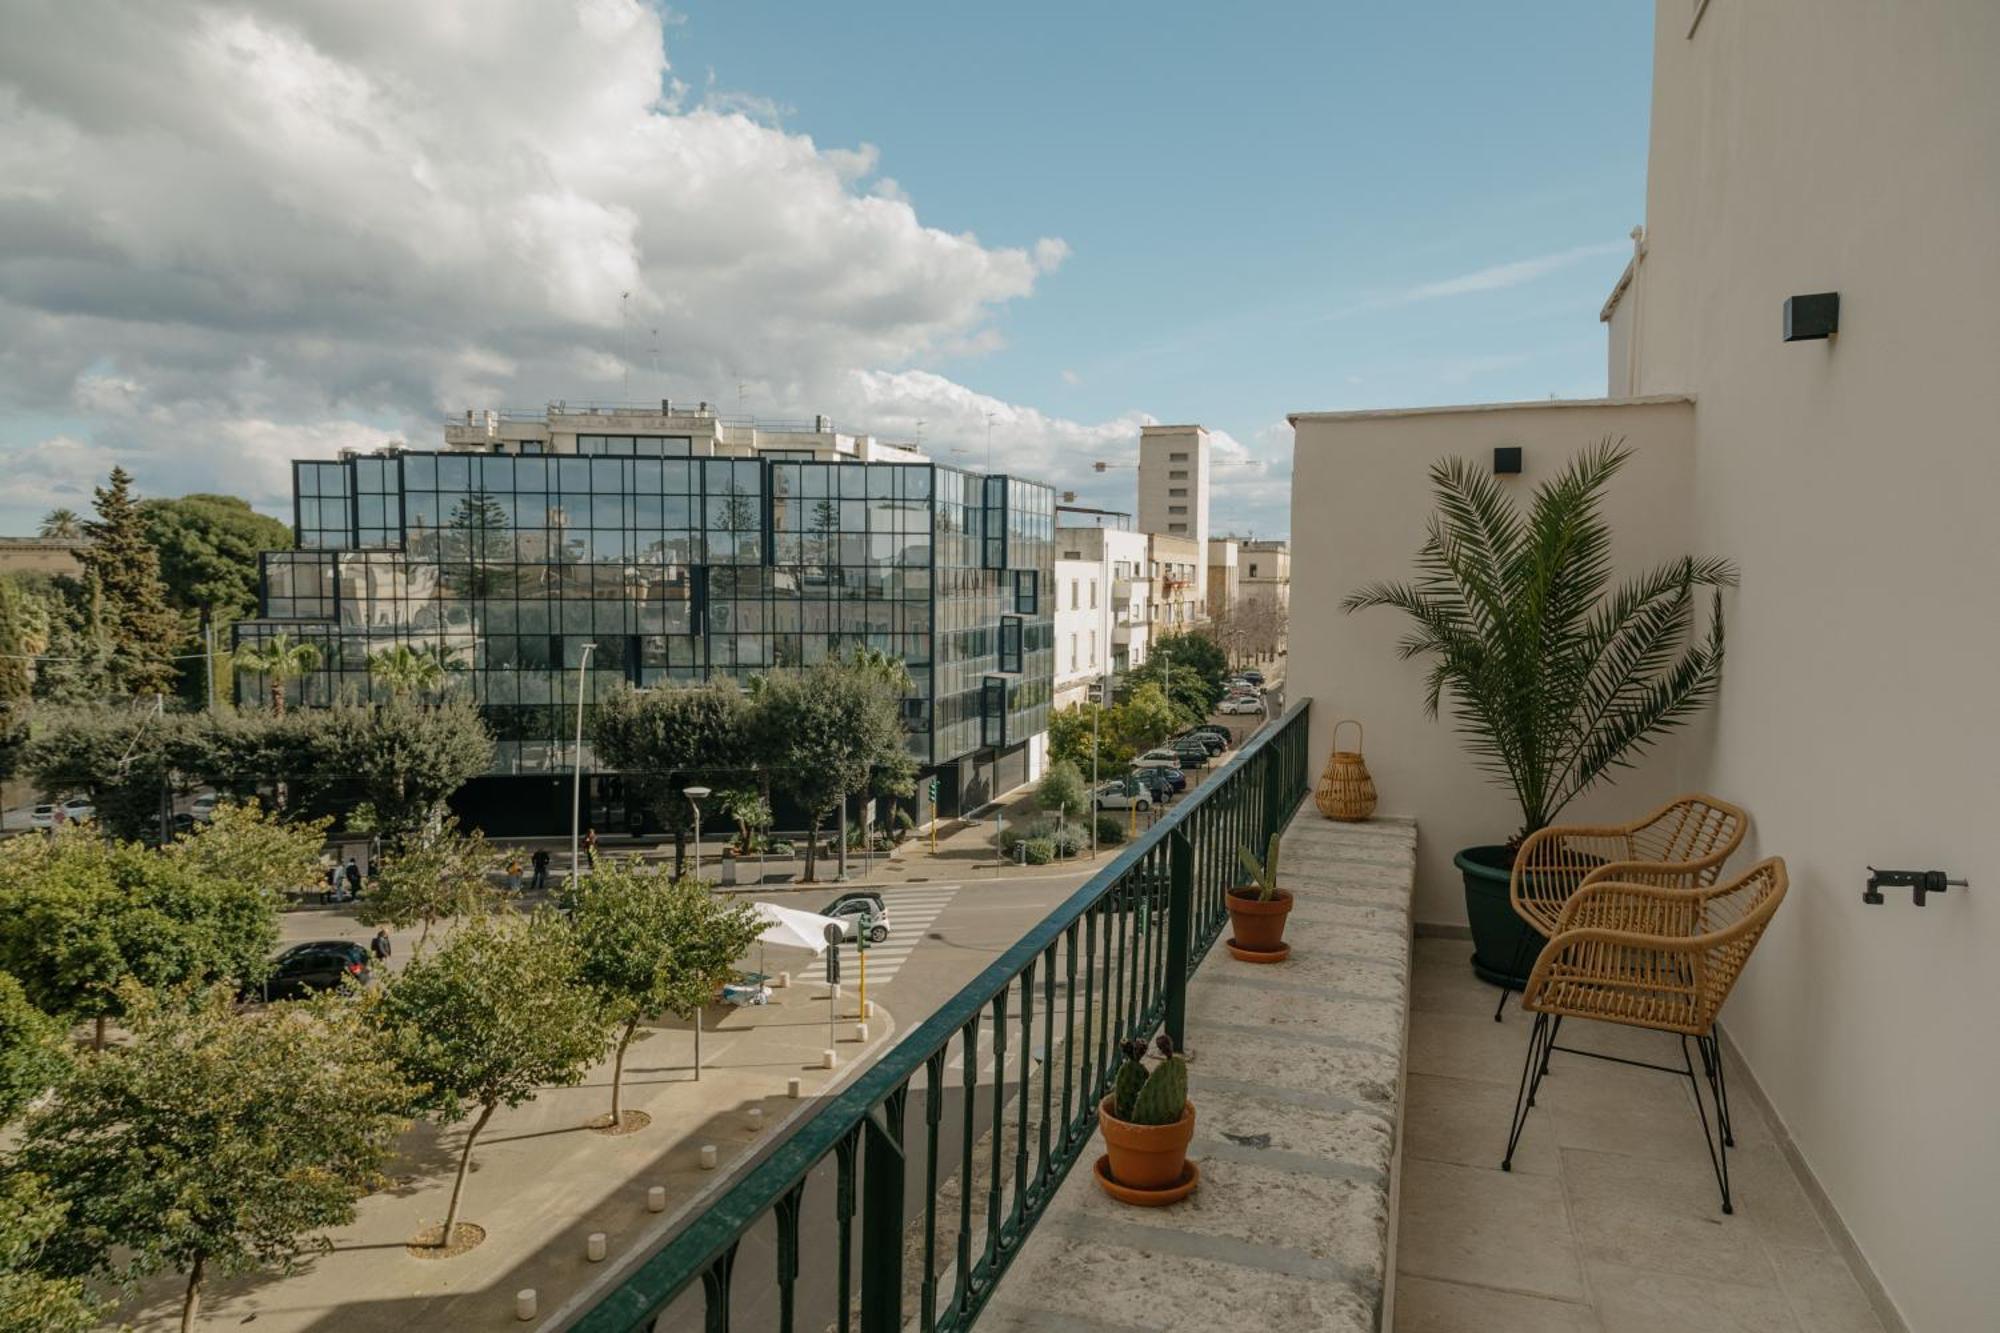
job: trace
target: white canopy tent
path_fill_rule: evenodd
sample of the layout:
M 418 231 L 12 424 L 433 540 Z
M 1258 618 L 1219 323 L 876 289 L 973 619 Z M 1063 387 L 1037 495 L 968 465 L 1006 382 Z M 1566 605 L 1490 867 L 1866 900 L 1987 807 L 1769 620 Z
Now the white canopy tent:
M 760 947 L 759 972 L 766 972 L 762 950 L 768 945 L 805 949 L 816 957 L 827 948 L 826 928 L 831 926 L 837 931 L 844 931 L 843 923 L 834 918 L 766 902 L 753 902 L 752 909 L 765 925 L 758 938 Z

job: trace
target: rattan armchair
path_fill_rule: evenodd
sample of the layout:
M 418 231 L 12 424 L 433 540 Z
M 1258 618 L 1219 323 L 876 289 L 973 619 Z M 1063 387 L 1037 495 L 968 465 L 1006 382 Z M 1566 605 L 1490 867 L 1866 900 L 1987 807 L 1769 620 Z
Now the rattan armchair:
M 1781 858 L 1768 858 L 1720 887 L 1680 888 L 1621 880 L 1592 879 L 1569 897 L 1530 976 L 1521 1002 L 1535 1015 L 1503 1169 L 1507 1169 L 1553 1051 L 1612 1058 L 1555 1044 L 1564 1018 L 1577 1017 L 1679 1034 L 1683 1068 L 1620 1060 L 1688 1077 L 1695 1085 L 1695 1098 L 1726 1213 L 1732 1212 L 1726 1153 L 1734 1145 L 1723 1068 L 1714 1028 L 1715 1018 L 1788 889 L 1787 872 Z M 1713 1137 L 1700 1088 L 1705 1082 L 1716 1114 Z M 1701 1060 L 1699 1078 L 1687 1048 L 1691 1037 Z
M 1521 845 L 1510 879 L 1509 894 L 1513 911 L 1540 935 L 1549 937 L 1558 929 L 1564 907 L 1583 885 L 1607 880 L 1691 889 L 1712 884 L 1747 832 L 1748 816 L 1742 809 L 1711 795 L 1685 794 L 1630 824 L 1603 826 L 1551 826 L 1532 833 Z M 1533 942 L 1525 935 L 1508 974 L 1520 975 Z M 1504 985 L 1495 1010 L 1496 1022 L 1504 1011 L 1508 990 Z

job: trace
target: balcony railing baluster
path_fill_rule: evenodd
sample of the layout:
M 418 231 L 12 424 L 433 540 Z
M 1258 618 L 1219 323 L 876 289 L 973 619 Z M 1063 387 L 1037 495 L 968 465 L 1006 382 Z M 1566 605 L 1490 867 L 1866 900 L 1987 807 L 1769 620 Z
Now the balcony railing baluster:
M 1090 1149 L 1098 1102 L 1108 1090 L 1122 1041 L 1147 1037 L 1162 1024 L 1181 1040 L 1188 978 L 1226 926 L 1226 889 L 1237 880 L 1236 847 L 1256 847 L 1282 828 L 1308 790 L 1307 699 L 1252 739 L 1196 790 L 871 1067 L 867 1068 L 571 1326 L 594 1333 L 639 1333 L 697 1279 L 704 1289 L 704 1328 L 728 1333 L 732 1270 L 742 1236 L 766 1213 L 776 1212 L 777 1328 L 792 1333 L 802 1257 L 827 1251 L 801 1237 L 805 1180 L 831 1153 L 836 1159 L 835 1317 L 807 1316 L 807 1326 L 851 1329 L 855 1310 L 853 1225 L 858 1192 L 862 1201 L 861 1333 L 892 1333 L 900 1327 L 902 1304 L 915 1291 L 922 1333 L 963 1333 L 976 1321 L 1000 1279 L 1070 1171 Z M 938 1267 L 941 1133 L 953 1043 L 963 1058 L 953 1296 L 940 1311 Z M 918 1069 L 925 1070 L 924 1218 L 905 1218 L 904 1183 L 910 1166 L 904 1108 Z M 991 1006 L 993 1070 L 988 1153 L 979 1152 L 980 1024 Z M 1036 975 L 1043 987 L 1040 1110 L 1034 1170 L 1029 1171 L 1029 1118 L 1034 1112 Z M 985 1241 L 974 1258 L 975 1162 L 988 1163 Z M 1020 1078 L 1011 1088 L 1006 1069 L 1013 991 L 1018 985 Z M 1009 1093 L 1014 1105 L 1014 1198 L 1005 1199 Z M 1067 988 L 1061 1023 L 1054 1011 L 1058 948 Z M 1059 1121 L 1053 1088 L 1060 1058 L 1062 1086 Z M 903 1279 L 920 1250 L 922 1270 Z

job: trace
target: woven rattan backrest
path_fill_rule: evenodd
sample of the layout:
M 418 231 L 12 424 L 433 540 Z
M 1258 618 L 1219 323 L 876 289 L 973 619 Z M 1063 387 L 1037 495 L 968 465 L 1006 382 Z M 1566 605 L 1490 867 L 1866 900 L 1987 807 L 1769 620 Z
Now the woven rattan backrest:
M 1741 842 L 1747 829 L 1747 815 L 1741 809 L 1708 795 L 1692 794 L 1678 798 L 1631 830 L 1632 859 L 1671 864 L 1708 862 L 1692 875 L 1693 884 L 1704 886 L 1714 883 L 1726 858 Z
M 1750 955 L 1788 889 L 1788 877 L 1784 860 L 1774 857 L 1758 863 L 1729 884 L 1708 892 L 1703 899 L 1701 933 L 1710 939 L 1699 959 L 1700 994 L 1698 1001 L 1701 1024 L 1710 1024 L 1727 998 Z

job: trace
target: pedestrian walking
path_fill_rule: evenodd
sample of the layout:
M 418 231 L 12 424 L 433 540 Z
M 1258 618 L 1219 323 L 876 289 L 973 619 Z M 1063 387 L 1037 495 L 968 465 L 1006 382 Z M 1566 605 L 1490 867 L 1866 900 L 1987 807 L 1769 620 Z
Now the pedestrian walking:
M 371 950 L 378 963 L 386 964 L 392 953 L 392 943 L 386 927 L 379 927 L 371 943 Z
M 583 851 L 587 864 L 594 868 L 597 860 L 598 840 L 595 828 L 587 829 L 583 842 Z
M 548 873 L 551 859 L 550 853 L 545 849 L 537 849 L 531 857 L 532 873 L 531 887 L 534 892 L 545 892 L 547 887 Z
M 345 864 L 344 873 L 349 892 L 352 896 L 357 898 L 361 895 L 363 883 L 362 873 L 355 858 L 350 857 Z
M 521 888 L 522 866 L 518 853 L 508 859 L 505 870 L 507 889 L 510 895 L 519 895 Z

